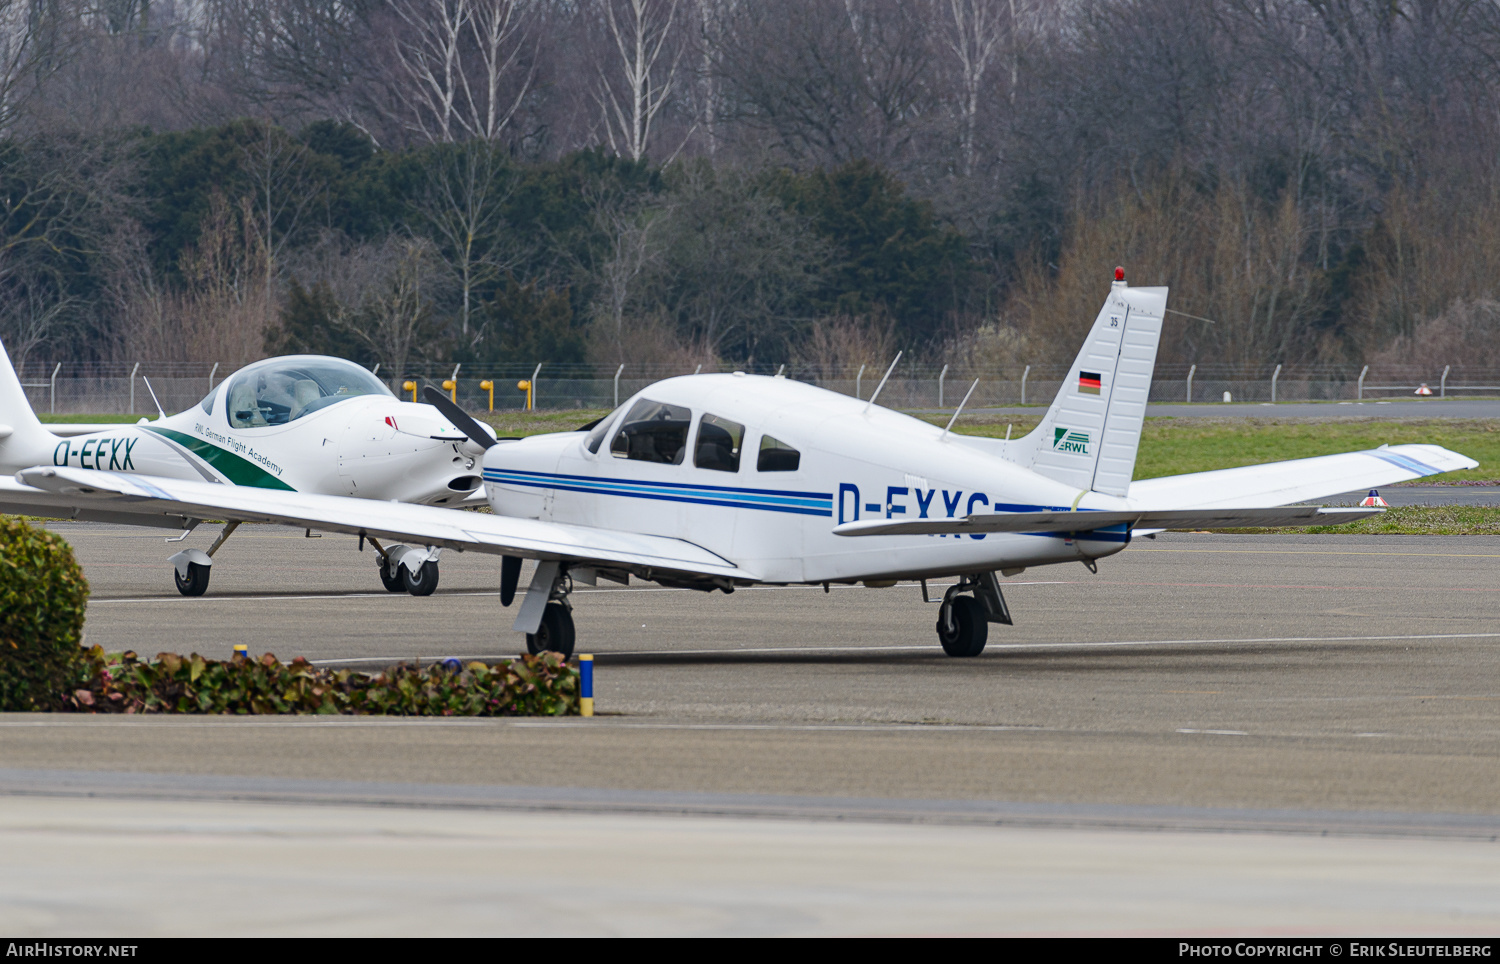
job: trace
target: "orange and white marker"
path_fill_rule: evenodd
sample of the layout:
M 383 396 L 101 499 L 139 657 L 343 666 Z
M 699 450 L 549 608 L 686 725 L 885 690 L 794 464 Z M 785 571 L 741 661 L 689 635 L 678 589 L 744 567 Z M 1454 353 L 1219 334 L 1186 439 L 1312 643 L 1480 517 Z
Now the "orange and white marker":
M 1360 504 L 1361 507 L 1389 507 L 1389 504 L 1379 495 L 1377 490 L 1370 490 L 1369 494 Z

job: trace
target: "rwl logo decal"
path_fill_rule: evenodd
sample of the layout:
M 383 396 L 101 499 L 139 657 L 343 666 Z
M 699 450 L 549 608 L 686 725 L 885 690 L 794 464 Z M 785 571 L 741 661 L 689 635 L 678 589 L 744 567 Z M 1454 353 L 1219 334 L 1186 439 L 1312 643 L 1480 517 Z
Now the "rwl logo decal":
M 1087 455 L 1090 437 L 1087 432 L 1058 427 L 1054 429 L 1054 450 L 1062 452 Z

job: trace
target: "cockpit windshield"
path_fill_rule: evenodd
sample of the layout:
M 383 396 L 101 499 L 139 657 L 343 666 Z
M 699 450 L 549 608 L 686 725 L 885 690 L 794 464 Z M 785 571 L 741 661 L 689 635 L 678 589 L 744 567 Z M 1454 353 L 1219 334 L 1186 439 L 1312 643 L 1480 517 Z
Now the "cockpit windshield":
M 359 365 L 345 360 L 320 356 L 296 356 L 272 359 L 250 366 L 234 377 L 227 392 L 227 414 L 230 425 L 235 428 L 252 428 L 285 424 L 346 399 L 363 395 L 392 395 L 387 386 Z

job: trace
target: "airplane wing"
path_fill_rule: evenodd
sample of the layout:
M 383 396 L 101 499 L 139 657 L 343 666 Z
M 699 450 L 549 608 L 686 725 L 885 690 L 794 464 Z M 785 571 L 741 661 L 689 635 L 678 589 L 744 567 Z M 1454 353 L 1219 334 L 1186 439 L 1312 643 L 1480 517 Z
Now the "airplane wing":
M 900 535 L 999 532 L 1079 532 L 1125 524 L 1133 529 L 1218 528 L 1331 525 L 1379 514 L 1380 508 L 1329 509 L 1292 503 L 1478 466 L 1476 461 L 1436 445 L 1409 444 L 1362 451 L 1132 482 L 1129 498 L 1137 507 L 1124 510 L 1092 510 L 981 514 L 964 518 L 902 521 L 887 520 L 847 523 L 833 530 L 840 535 Z
M 713 553 L 684 540 L 421 505 L 292 492 L 60 467 L 37 467 L 21 471 L 14 480 L 0 480 L 0 512 L 177 528 L 194 519 L 270 523 L 362 535 L 430 546 L 625 569 L 654 580 L 656 575 L 707 576 L 741 582 L 756 581 L 756 576 Z
M 1407 444 L 1355 452 L 1166 477 L 1132 482 L 1128 498 L 1141 508 L 1213 508 L 1231 506 L 1274 506 L 1320 498 L 1478 466 L 1477 461 L 1437 445 Z
M 1286 526 L 1332 525 L 1380 514 L 1385 510 L 1376 508 L 1327 509 L 1315 506 L 1289 506 L 1273 508 L 1180 509 L 1172 510 L 1096 510 L 1052 511 L 981 514 L 960 518 L 901 521 L 884 519 L 847 523 L 834 528 L 834 534 L 846 536 L 989 533 L 1083 532 L 1123 525 L 1133 528 L 1236 528 Z

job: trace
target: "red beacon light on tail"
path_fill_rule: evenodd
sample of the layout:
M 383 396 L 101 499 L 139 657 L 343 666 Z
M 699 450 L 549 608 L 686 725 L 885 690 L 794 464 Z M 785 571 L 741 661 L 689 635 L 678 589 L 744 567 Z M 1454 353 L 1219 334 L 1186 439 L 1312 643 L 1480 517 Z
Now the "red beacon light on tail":
M 1125 269 L 1121 266 L 1117 266 L 1114 270 L 1114 281 L 1117 283 L 1123 283 L 1125 280 Z

